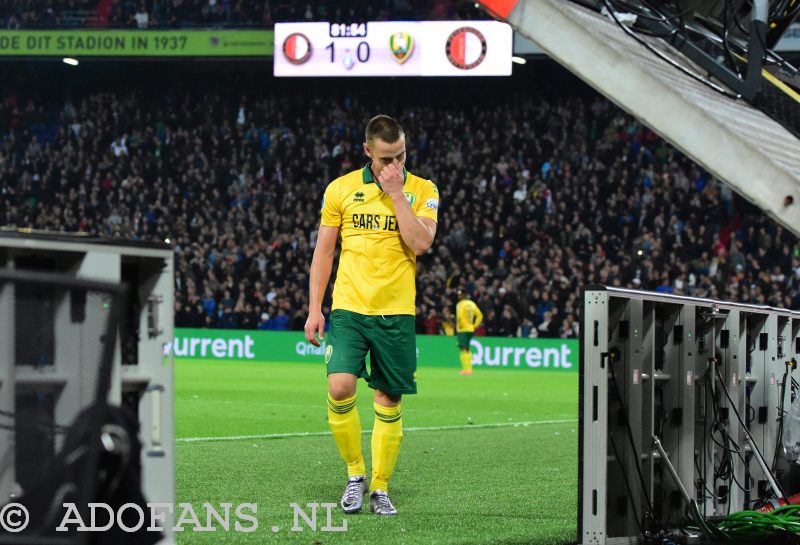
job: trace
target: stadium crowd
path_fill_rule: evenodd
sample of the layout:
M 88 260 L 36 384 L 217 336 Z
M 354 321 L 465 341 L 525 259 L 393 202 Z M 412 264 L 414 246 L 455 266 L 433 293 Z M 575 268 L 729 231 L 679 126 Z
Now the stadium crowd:
M 283 0 L 23 0 L 4 0 L 0 5 L 0 23 L 4 29 L 93 27 L 106 28 L 135 28 L 240 27 L 271 28 L 276 22 L 299 21 L 364 22 L 384 20 L 459 19 L 486 18 L 483 12 L 475 8 L 474 2 L 463 0 L 385 0 L 378 2 L 364 0 L 299 2 Z
M 308 268 L 315 242 L 321 196 L 328 181 L 365 163 L 361 147 L 365 122 L 377 112 L 396 113 L 407 132 L 409 169 L 437 182 L 442 198 L 438 236 L 431 251 L 418 259 L 418 332 L 451 332 L 457 287 L 467 288 L 486 316 L 479 334 L 506 336 L 576 337 L 581 285 L 596 283 L 795 308 L 800 307 L 800 247 L 798 240 L 622 111 L 598 96 L 551 99 L 518 94 L 490 102 L 398 93 L 382 97 L 360 94 L 275 94 L 237 98 L 218 92 L 194 95 L 182 94 L 89 93 L 51 104 L 11 94 L 0 98 L 0 225 L 175 243 L 176 321 L 178 326 L 301 330 L 307 313 Z

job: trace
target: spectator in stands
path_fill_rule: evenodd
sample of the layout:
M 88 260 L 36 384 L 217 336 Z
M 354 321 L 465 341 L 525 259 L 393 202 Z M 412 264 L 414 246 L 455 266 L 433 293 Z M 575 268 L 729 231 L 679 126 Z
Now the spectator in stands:
M 554 310 L 549 310 L 544 312 L 541 322 L 538 326 L 538 336 L 544 338 L 551 338 L 556 336 L 555 334 L 557 330 L 557 324 L 554 318 Z
M 150 16 L 147 10 L 144 1 L 140 5 L 138 10 L 132 15 L 133 22 L 136 28 L 141 29 L 147 29 L 149 25 Z
M 232 307 L 228 306 L 224 306 L 222 312 L 217 322 L 216 327 L 223 329 L 234 329 L 238 327 L 238 323 L 237 322 L 238 318 Z
M 579 330 L 577 321 L 575 319 L 573 314 L 569 313 L 566 316 L 564 321 L 559 329 L 559 337 L 566 339 L 577 339 L 578 337 Z
M 481 107 L 459 102 L 432 105 L 429 100 L 405 100 L 403 123 L 416 145 L 408 162 L 422 175 L 438 181 L 446 207 L 440 214 L 440 242 L 418 261 L 418 331 L 435 332 L 443 328 L 458 285 L 466 286 L 486 315 L 486 324 L 476 334 L 556 337 L 577 335 L 580 286 L 594 282 L 703 297 L 716 297 L 795 308 L 800 307 L 800 246 L 795 238 L 734 194 L 729 209 L 721 184 L 604 99 L 571 97 L 554 100 L 518 95 Z M 175 242 L 176 318 L 195 327 L 296 328 L 306 304 L 307 264 L 312 253 L 322 184 L 361 160 L 358 123 L 378 106 L 365 97 L 265 96 L 250 99 L 216 92 L 192 97 L 166 92 L 161 96 L 104 93 L 76 94 L 68 100 L 41 102 L 16 95 L 0 96 L 0 226 L 87 232 L 92 235 Z
M 499 335 L 507 337 L 512 337 L 516 335 L 519 327 L 519 322 L 516 313 L 512 308 L 510 304 L 505 304 L 501 316 L 499 326 Z
M 440 330 L 440 318 L 437 312 L 435 307 L 430 308 L 426 317 L 424 321 L 424 334 L 433 335 L 439 334 Z
M 289 318 L 286 314 L 283 308 L 279 307 L 277 311 L 277 315 L 272 319 L 272 329 L 280 331 L 288 330 Z
M 174 321 L 175 327 L 184 328 L 191 327 L 191 323 L 189 315 L 183 307 L 183 303 L 181 299 L 176 299 L 174 306 Z

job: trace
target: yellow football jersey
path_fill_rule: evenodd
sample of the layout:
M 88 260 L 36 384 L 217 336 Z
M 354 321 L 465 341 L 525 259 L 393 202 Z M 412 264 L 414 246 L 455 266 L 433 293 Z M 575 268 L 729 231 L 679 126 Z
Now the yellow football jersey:
M 480 324 L 483 318 L 483 315 L 476 303 L 469 299 L 463 299 L 457 303 L 456 313 L 457 319 L 457 331 L 460 333 L 472 333 Z
M 454 324 L 450 321 L 444 320 L 446 321 L 442 321 L 441 326 L 442 331 L 444 335 L 448 336 L 452 336 L 456 333 L 455 332 Z
M 349 173 L 331 182 L 324 193 L 321 224 L 341 228 L 342 246 L 337 276 L 334 285 L 332 310 L 341 309 L 368 315 L 415 315 L 415 288 L 416 254 L 402 242 L 392 200 L 372 177 L 371 165 L 367 164 L 364 168 Z M 438 220 L 439 195 L 435 183 L 412 174 L 404 169 L 404 192 L 416 216 Z

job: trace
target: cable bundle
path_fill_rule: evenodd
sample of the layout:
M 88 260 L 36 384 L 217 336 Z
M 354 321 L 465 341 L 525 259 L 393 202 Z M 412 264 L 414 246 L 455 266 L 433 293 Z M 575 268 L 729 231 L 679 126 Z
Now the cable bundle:
M 697 532 L 717 542 L 742 544 L 757 543 L 800 543 L 800 505 L 786 505 L 769 512 L 764 512 L 745 510 L 722 517 L 709 518 L 704 520 L 695 503 L 688 514 L 695 524 L 684 529 Z

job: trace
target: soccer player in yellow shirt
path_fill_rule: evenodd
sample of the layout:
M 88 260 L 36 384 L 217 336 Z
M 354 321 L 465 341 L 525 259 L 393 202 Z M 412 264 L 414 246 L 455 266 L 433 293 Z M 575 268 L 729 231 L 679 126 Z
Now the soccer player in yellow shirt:
M 330 183 L 324 194 L 319 232 L 310 270 L 309 314 L 305 327 L 306 340 L 318 346 L 324 337 L 325 320 L 320 307 L 330 277 L 337 238 L 341 232 L 342 241 L 338 272 L 334 285 L 329 337 L 325 352 L 328 380 L 328 420 L 338 449 L 347 467 L 348 479 L 340 504 L 345 513 L 359 512 L 366 489 L 366 468 L 361 446 L 361 425 L 356 406 L 356 381 L 363 377 L 374 390 L 373 402 L 375 418 L 371 441 L 372 473 L 369 485 L 371 512 L 382 515 L 393 515 L 397 512 L 388 496 L 388 484 L 396 462 L 402 440 L 402 395 L 416 393 L 415 292 L 416 257 L 430 249 L 436 234 L 439 202 L 438 190 L 432 182 L 414 175 L 405 169 L 406 151 L 405 134 L 396 120 L 384 115 L 377 115 L 366 126 L 364 151 L 371 161 L 363 168 L 346 174 Z M 364 362 L 368 352 L 370 356 L 369 372 Z
M 469 297 L 465 289 L 459 289 L 458 293 L 459 297 L 459 301 L 456 307 L 456 325 L 458 344 L 460 351 L 460 358 L 462 369 L 459 374 L 464 375 L 470 375 L 473 373 L 472 368 L 472 355 L 470 347 L 470 342 L 475 330 L 483 320 L 483 315 L 478 306 Z

